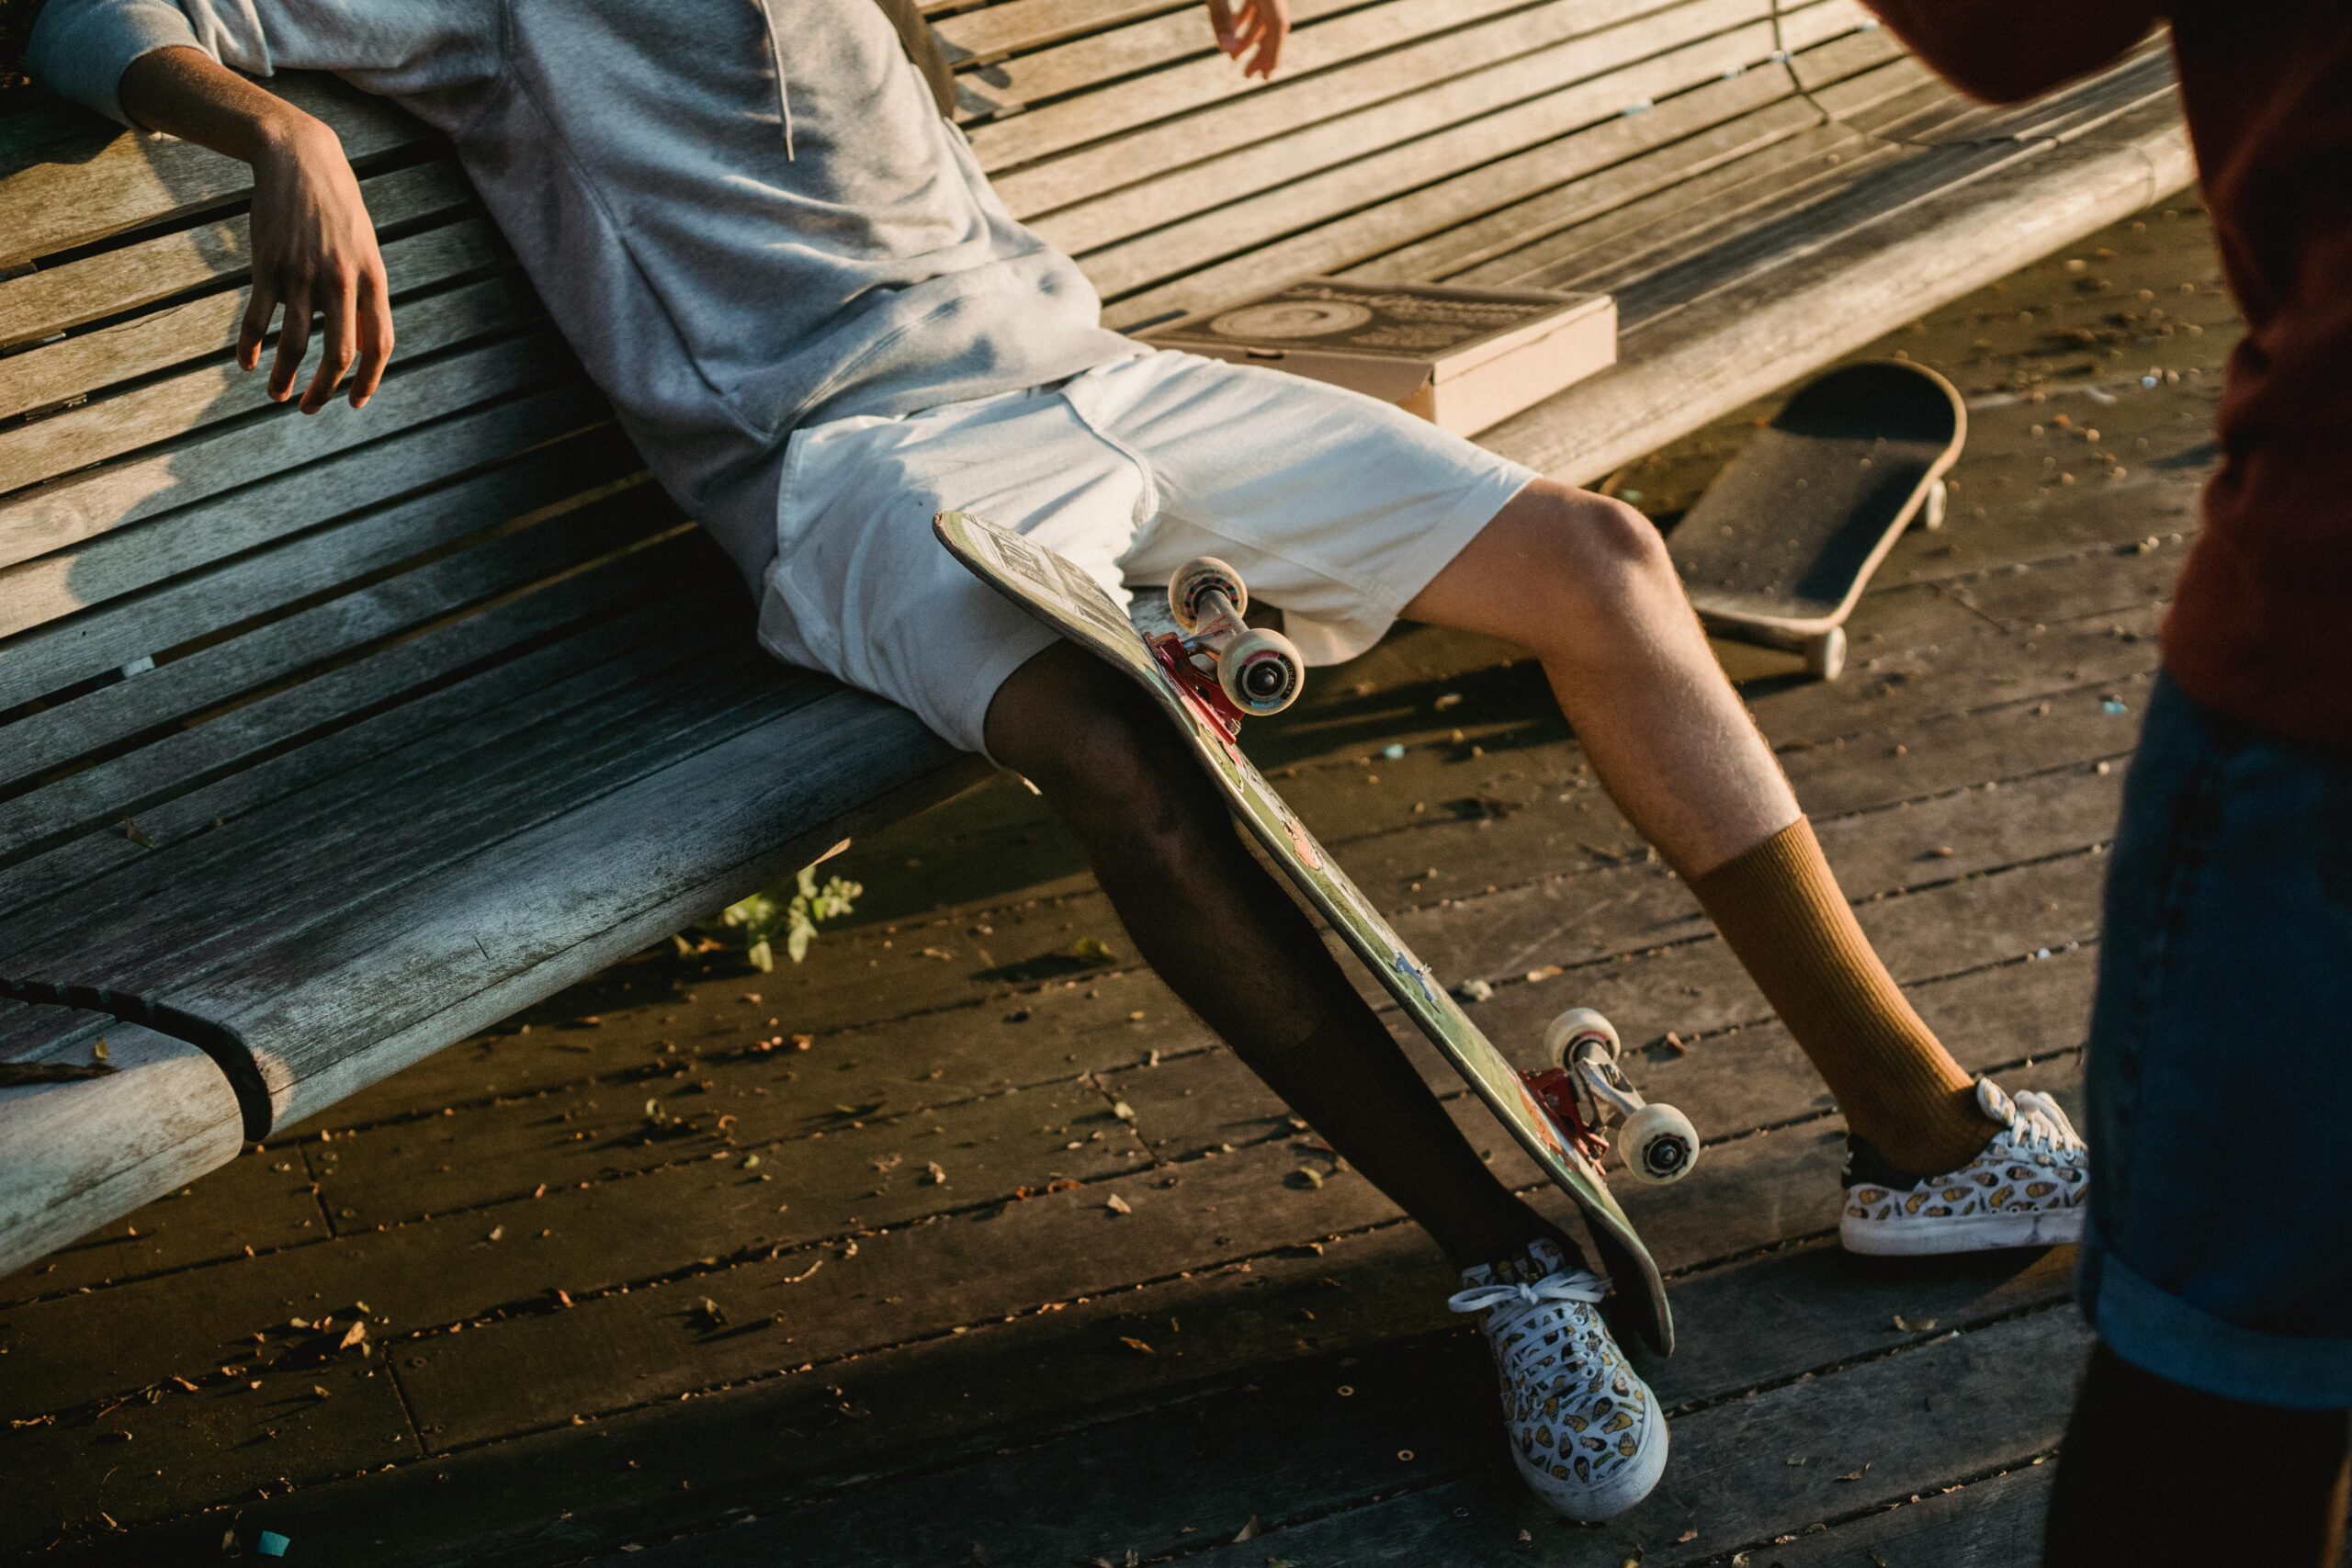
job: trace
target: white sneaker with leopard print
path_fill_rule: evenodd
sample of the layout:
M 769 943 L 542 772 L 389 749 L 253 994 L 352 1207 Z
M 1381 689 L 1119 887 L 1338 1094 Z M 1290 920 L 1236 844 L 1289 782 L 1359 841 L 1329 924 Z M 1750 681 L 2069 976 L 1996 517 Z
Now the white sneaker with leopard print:
M 1645 1499 L 1665 1469 L 1668 1428 L 1653 1393 L 1626 1361 L 1598 1311 L 1608 1287 L 1598 1275 L 1567 1267 L 1557 1246 L 1539 1240 L 1522 1260 L 1464 1270 L 1464 1289 L 1450 1298 L 1453 1311 L 1484 1314 L 1483 1327 L 1496 1359 L 1513 1459 L 1531 1487 L 1548 1506 L 1572 1519 L 1592 1521 L 1614 1517 Z
M 1883 1256 L 1919 1256 L 2075 1243 L 2081 1235 L 2088 1187 L 2086 1146 L 2057 1102 L 2047 1095 L 2026 1090 L 2012 1098 L 1989 1080 L 1977 1081 L 1979 1106 L 2001 1126 L 1974 1159 L 1956 1170 L 1921 1179 L 1896 1171 L 1861 1140 L 1850 1140 L 1839 1239 L 1849 1252 Z

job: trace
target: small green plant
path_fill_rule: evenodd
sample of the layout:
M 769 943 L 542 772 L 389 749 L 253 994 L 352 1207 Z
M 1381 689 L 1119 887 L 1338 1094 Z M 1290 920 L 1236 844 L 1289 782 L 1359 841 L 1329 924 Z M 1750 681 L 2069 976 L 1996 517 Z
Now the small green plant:
M 748 962 L 763 973 L 774 969 L 774 940 L 781 933 L 786 955 L 794 964 L 802 962 L 820 923 L 853 912 L 854 901 L 864 894 L 862 885 L 836 875 L 819 885 L 813 865 L 798 871 L 794 890 L 788 897 L 778 897 L 776 889 L 757 893 L 725 909 L 717 920 L 720 927 L 742 932 Z

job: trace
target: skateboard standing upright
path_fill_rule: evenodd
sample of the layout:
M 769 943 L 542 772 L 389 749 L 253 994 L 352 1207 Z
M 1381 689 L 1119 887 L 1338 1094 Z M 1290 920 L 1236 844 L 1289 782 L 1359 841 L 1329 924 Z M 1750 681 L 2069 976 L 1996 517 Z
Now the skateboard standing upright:
M 1179 630 L 1146 636 L 1120 605 L 1075 563 L 969 513 L 946 511 L 933 520 L 942 543 L 981 579 L 1035 616 L 1128 674 L 1168 713 L 1244 825 L 1541 1168 L 1580 1207 L 1617 1287 L 1621 1318 L 1661 1355 L 1673 1348 L 1672 1317 L 1657 1267 L 1606 1185 L 1599 1162 L 1611 1145 L 1602 1130 L 1614 1122 L 1629 1171 L 1647 1182 L 1677 1180 L 1695 1160 L 1699 1143 L 1689 1121 L 1669 1106 L 1645 1104 L 1621 1070 L 1618 1036 L 1597 1011 L 1575 1009 L 1555 1021 L 1545 1039 L 1553 1067 L 1523 1073 L 1506 1059 L 1379 915 L 1235 743 L 1243 715 L 1277 712 L 1297 696 L 1302 672 L 1296 650 L 1283 637 L 1245 625 L 1246 588 L 1232 569 L 1207 558 L 1188 563 L 1169 585 L 1169 606 Z
M 1814 674 L 1833 681 L 1842 672 L 1846 652 L 1845 620 L 1894 542 L 1915 520 L 1938 528 L 1945 513 L 1945 474 L 1960 454 L 1966 430 L 1965 404 L 1944 377 L 1911 362 L 1889 360 L 1843 366 L 1807 382 L 1713 483 L 1668 536 L 1668 549 L 1696 610 L 1711 632 L 1802 653 Z

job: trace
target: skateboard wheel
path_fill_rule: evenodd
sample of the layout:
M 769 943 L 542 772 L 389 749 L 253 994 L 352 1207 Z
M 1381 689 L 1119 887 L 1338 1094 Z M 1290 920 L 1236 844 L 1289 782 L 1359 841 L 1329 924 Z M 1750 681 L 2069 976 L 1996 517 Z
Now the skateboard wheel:
M 1217 656 L 1218 682 L 1228 699 L 1247 715 L 1262 716 L 1281 712 L 1295 701 L 1303 688 L 1303 660 L 1293 643 L 1280 634 L 1254 628 L 1234 638 Z
M 1842 673 L 1847 655 L 1847 639 L 1842 627 L 1834 627 L 1808 640 L 1804 649 L 1807 670 L 1822 681 L 1837 681 Z
M 1700 1143 L 1693 1124 L 1677 1107 L 1651 1102 L 1627 1119 L 1617 1140 L 1628 1169 L 1640 1182 L 1659 1185 L 1674 1182 L 1687 1175 L 1698 1158 Z
M 1589 1039 L 1601 1043 L 1608 1060 L 1614 1062 L 1623 1051 L 1618 1035 L 1609 1020 L 1595 1009 L 1579 1007 L 1567 1010 L 1554 1019 L 1546 1029 L 1544 1046 L 1545 1055 L 1573 1071 L 1572 1052 L 1577 1045 Z
M 1231 602 L 1236 616 L 1245 613 L 1248 606 L 1247 590 L 1238 572 L 1228 564 L 1215 558 L 1201 557 L 1186 561 L 1173 575 L 1167 589 L 1170 613 L 1183 631 L 1190 633 L 1201 619 L 1201 595 L 1212 590 L 1222 592 Z
M 1948 504 L 1947 483 L 1939 478 L 1930 486 L 1923 506 L 1919 521 L 1921 526 L 1929 531 L 1939 529 L 1945 522 Z

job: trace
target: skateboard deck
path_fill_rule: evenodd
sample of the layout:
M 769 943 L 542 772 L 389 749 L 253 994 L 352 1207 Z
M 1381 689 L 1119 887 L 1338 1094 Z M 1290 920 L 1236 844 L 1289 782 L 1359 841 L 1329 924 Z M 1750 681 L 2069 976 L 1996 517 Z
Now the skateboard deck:
M 1411 953 L 1235 743 L 1232 733 L 1202 689 L 1174 677 L 1124 609 L 1075 563 L 969 513 L 945 511 L 934 518 L 934 530 L 946 548 L 978 577 L 1038 619 L 1125 672 L 1169 715 L 1247 829 L 1546 1174 L 1581 1210 L 1616 1288 L 1611 1314 L 1661 1355 L 1673 1346 L 1672 1317 L 1658 1269 L 1590 1157 L 1567 1138 L 1525 1088 L 1517 1068 L 1487 1040 L 1425 965 Z
M 1952 385 L 1933 370 L 1905 361 L 1874 361 L 1838 367 L 1805 384 L 1719 476 L 1668 536 L 1668 548 L 1695 608 L 1711 632 L 1804 653 L 1814 674 L 1835 680 L 1843 669 L 1845 620 L 1894 540 L 1917 519 L 1939 526 L 1943 508 L 1943 476 L 1959 456 L 1966 433 L 1965 407 Z

